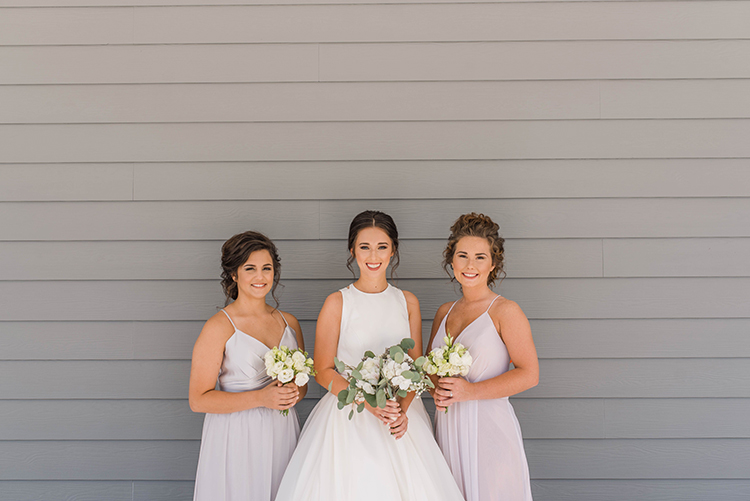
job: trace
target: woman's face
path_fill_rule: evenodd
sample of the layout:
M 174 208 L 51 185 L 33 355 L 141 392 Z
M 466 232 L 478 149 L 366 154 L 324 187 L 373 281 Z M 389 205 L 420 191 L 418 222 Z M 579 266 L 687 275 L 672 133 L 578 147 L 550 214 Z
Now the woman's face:
M 394 253 L 391 239 L 386 232 L 379 228 L 375 227 L 369 227 L 360 231 L 357 236 L 352 251 L 360 270 L 360 277 L 375 277 L 379 274 L 385 274 L 387 268 Z
M 273 260 L 268 250 L 263 249 L 251 253 L 245 263 L 238 268 L 235 279 L 238 285 L 238 297 L 243 294 L 254 298 L 263 298 L 272 289 L 274 277 Z
M 461 238 L 456 244 L 455 250 L 451 264 L 452 264 L 455 277 L 462 287 L 473 287 L 479 285 L 487 285 L 488 275 L 495 267 L 492 263 L 490 244 L 485 238 L 472 236 L 467 236 Z

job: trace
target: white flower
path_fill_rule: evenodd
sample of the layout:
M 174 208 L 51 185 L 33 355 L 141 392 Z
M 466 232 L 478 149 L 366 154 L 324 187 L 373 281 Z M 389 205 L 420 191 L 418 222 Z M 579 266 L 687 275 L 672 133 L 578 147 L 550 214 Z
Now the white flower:
M 272 370 L 275 374 L 279 374 L 281 371 L 285 369 L 285 365 L 282 361 L 278 361 L 273 364 Z
M 400 375 L 397 376 L 390 380 L 395 385 L 396 385 L 402 390 L 408 390 L 411 385 L 411 380 L 407 379 Z
M 285 384 L 293 380 L 294 378 L 294 372 L 291 368 L 286 368 L 279 372 L 278 379 L 281 383 Z
M 457 366 L 461 365 L 461 356 L 457 353 L 453 352 L 455 353 L 451 353 L 448 360 L 451 365 Z
M 304 364 L 306 360 L 304 353 L 298 350 L 296 350 L 292 355 L 292 360 L 296 363 L 294 364 L 299 363 Z
M 300 387 L 305 385 L 307 384 L 309 380 L 309 376 L 303 372 L 296 374 L 295 380 L 295 384 Z
M 444 355 L 444 349 L 442 348 L 437 348 L 432 351 L 433 357 L 435 360 L 440 359 L 442 359 Z
M 374 388 L 369 382 L 359 380 L 361 381 L 357 381 L 356 386 L 361 389 L 365 392 L 369 394 L 375 394 L 375 390 Z
M 464 366 L 461 368 L 460 375 L 463 376 L 464 376 L 468 375 L 470 368 L 469 366 Z
M 451 376 L 456 376 L 460 374 L 460 371 L 461 369 L 455 366 L 450 366 L 448 373 Z
M 287 357 L 284 362 L 285 366 L 290 368 L 293 367 L 294 363 L 292 357 Z
M 467 350 L 461 357 L 461 365 L 468 367 L 469 366 L 473 363 L 473 359 L 472 357 Z

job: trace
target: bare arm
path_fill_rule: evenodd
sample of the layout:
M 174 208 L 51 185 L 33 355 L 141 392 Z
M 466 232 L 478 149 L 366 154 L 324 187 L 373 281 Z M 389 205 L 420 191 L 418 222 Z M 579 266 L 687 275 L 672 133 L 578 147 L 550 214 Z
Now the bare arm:
M 277 409 L 287 409 L 296 402 L 297 389 L 282 387 L 272 384 L 260 390 L 241 392 L 226 392 L 215 389 L 223 357 L 225 344 L 235 330 L 221 312 L 206 322 L 194 346 L 191 369 L 189 391 L 189 406 L 194 412 L 221 413 L 229 413 L 262 406 Z
M 475 383 L 471 383 L 461 378 L 442 378 L 439 383 L 453 393 L 453 397 L 444 401 L 449 405 L 458 401 L 469 400 L 493 399 L 511 396 L 522 392 L 537 385 L 539 380 L 539 368 L 537 356 L 528 320 L 522 310 L 515 302 L 503 299 L 491 308 L 490 314 L 498 327 L 503 340 L 508 350 L 514 365 L 513 369 L 493 378 Z
M 296 317 L 288 313 L 284 312 L 284 315 L 292 330 L 294 331 L 299 349 L 305 351 L 304 340 L 300 324 Z M 308 385 L 301 386 L 303 387 L 298 387 L 299 395 L 299 399 L 298 401 L 303 399 L 306 394 L 308 389 Z
M 429 352 L 435 337 L 444 318 L 450 310 L 452 303 L 444 303 L 437 311 L 434 319 L 432 325 L 430 337 L 425 352 Z M 429 390 L 429 391 L 433 398 L 438 411 L 443 411 L 445 408 L 441 406 L 441 397 L 438 393 L 440 390 L 438 383 L 439 379 L 437 375 L 429 375 L 435 387 Z
M 335 368 L 334 361 L 337 351 L 343 305 L 343 298 L 340 292 L 336 292 L 328 296 L 317 319 L 315 342 L 314 365 L 317 374 L 316 381 L 327 390 L 331 386 L 330 391 L 335 395 L 349 386 L 346 380 L 338 374 Z

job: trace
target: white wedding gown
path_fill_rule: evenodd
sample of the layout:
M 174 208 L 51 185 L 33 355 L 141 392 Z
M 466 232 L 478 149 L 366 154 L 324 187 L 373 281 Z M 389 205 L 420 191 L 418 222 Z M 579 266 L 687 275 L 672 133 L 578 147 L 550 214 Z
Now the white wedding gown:
M 347 418 L 351 408 L 338 409 L 336 395 L 327 393 L 312 411 L 303 429 L 296 449 L 290 461 L 279 488 L 276 501 L 457 501 L 463 498 L 432 433 L 429 418 L 420 399 L 415 397 L 408 410 L 408 430 L 399 441 L 390 436 L 389 428 L 368 412 L 356 413 L 351 421 Z M 379 355 L 387 348 L 410 336 L 406 301 L 402 291 L 389 285 L 382 293 L 363 293 L 352 285 L 342 290 L 343 304 L 337 358 L 350 365 L 357 365 L 367 349 Z

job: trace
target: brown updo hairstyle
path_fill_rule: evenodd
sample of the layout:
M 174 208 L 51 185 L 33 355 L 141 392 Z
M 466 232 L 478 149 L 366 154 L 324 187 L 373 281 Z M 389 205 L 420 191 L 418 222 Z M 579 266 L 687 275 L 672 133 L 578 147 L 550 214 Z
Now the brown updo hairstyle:
M 398 231 L 394 221 L 390 215 L 379 211 L 371 210 L 366 210 L 355 216 L 350 224 L 348 236 L 348 243 L 349 255 L 346 265 L 352 275 L 356 277 L 352 264 L 355 262 L 354 249 L 356 238 L 360 231 L 366 228 L 375 227 L 384 231 L 391 240 L 393 249 L 393 256 L 391 264 L 391 279 L 393 279 L 394 273 L 399 264 L 400 259 L 398 249 L 399 245 L 398 236 Z
M 276 246 L 269 238 L 259 232 L 247 231 L 233 236 L 223 244 L 221 260 L 222 272 L 222 287 L 226 297 L 225 306 L 232 300 L 236 300 L 238 296 L 238 286 L 235 280 L 239 268 L 248 260 L 251 253 L 261 250 L 267 250 L 272 258 L 274 276 L 271 294 L 278 309 L 279 303 L 275 294 L 280 278 L 280 260 Z
M 454 275 L 449 272 L 455 252 L 456 245 L 461 238 L 468 236 L 480 237 L 485 239 L 489 242 L 492 264 L 496 267 L 488 274 L 487 285 L 492 287 L 498 275 L 502 275 L 501 281 L 505 277 L 504 264 L 504 239 L 499 236 L 499 225 L 488 216 L 472 212 L 460 216 L 451 227 L 451 232 L 444 253 L 443 267 L 450 277 L 452 282 L 456 280 Z

